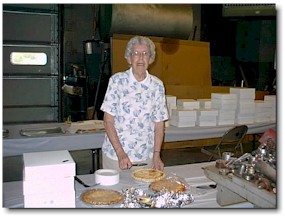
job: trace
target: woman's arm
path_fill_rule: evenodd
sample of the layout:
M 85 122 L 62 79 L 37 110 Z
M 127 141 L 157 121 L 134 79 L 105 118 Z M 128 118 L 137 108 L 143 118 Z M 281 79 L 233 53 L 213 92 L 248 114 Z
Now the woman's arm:
M 108 113 L 106 111 L 104 114 L 104 124 L 107 135 L 115 151 L 118 158 L 118 161 L 120 169 L 124 170 L 125 169 L 129 169 L 132 165 L 132 164 L 129 158 L 122 147 L 121 142 L 120 144 L 119 138 L 117 134 L 117 132 L 114 126 L 114 117 Z
M 165 169 L 164 168 L 164 164 L 161 159 L 160 156 L 161 148 L 164 137 L 164 123 L 163 121 L 161 122 L 157 122 L 155 123 L 154 134 L 154 145 L 153 162 L 153 168 L 161 170 Z

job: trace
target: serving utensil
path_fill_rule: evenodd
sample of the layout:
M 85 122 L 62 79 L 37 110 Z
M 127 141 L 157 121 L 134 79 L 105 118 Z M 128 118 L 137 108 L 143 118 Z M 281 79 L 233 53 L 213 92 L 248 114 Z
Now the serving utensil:
M 217 184 L 209 184 L 211 185 L 206 185 L 196 186 L 196 188 L 203 189 L 215 189 L 217 186 Z
M 132 166 L 145 166 L 149 164 L 146 163 L 136 163 L 132 164 Z
M 76 176 L 75 175 L 75 180 L 81 184 L 85 187 L 93 187 L 99 185 L 100 185 L 100 183 L 96 183 L 93 185 L 88 185 L 85 183 L 80 179 Z

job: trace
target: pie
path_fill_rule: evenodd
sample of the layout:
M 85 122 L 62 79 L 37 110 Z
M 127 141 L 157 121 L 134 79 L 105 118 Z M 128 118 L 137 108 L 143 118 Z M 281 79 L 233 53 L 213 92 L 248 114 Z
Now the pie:
M 148 168 L 150 169 L 142 169 L 136 170 L 132 173 L 132 177 L 137 180 L 147 182 L 152 182 L 160 180 L 164 178 L 165 177 L 165 173 L 159 170 Z
M 87 203 L 95 205 L 111 205 L 116 204 L 124 200 L 124 196 L 120 193 L 116 191 L 112 190 L 104 189 L 93 189 L 85 192 L 81 195 L 81 200 Z
M 186 190 L 186 188 L 183 184 L 176 181 L 164 179 L 163 180 L 159 180 L 151 183 L 149 186 L 149 188 L 155 191 L 160 191 L 177 192 L 182 192 Z

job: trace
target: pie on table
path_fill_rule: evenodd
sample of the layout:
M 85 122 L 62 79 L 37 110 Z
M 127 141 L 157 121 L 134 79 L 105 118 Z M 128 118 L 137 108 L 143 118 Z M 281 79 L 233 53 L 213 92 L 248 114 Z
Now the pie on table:
M 186 186 L 178 182 L 172 180 L 164 179 L 163 180 L 159 180 L 151 183 L 149 186 L 149 188 L 155 191 L 160 191 L 177 192 L 182 192 L 186 190 Z
M 111 205 L 116 204 L 124 200 L 124 196 L 120 193 L 116 191 L 112 190 L 104 189 L 91 189 L 93 190 L 89 190 L 83 193 L 81 196 L 82 201 L 83 201 L 90 204 L 97 205 Z
M 133 171 L 132 176 L 135 179 L 141 181 L 148 182 L 152 182 L 160 180 L 164 178 L 165 177 L 165 173 L 159 170 L 148 168 L 150 169 L 141 169 Z

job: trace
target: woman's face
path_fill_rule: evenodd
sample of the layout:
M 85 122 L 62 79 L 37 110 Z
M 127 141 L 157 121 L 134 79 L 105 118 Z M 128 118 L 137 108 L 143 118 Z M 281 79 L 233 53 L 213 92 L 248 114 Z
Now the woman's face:
M 129 64 L 131 64 L 132 68 L 134 73 L 145 73 L 145 72 L 148 68 L 150 61 L 150 53 L 147 45 L 143 44 L 137 44 L 133 46 L 133 50 L 131 55 L 129 59 Z

